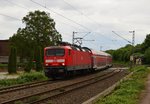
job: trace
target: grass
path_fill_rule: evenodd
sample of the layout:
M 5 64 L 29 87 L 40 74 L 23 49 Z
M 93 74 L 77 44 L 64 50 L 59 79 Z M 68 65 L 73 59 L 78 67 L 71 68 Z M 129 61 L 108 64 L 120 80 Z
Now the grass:
M 125 66 L 129 66 L 130 64 L 130 62 L 117 61 L 113 61 L 113 65 L 118 65 Z
M 13 104 L 23 104 L 23 102 L 21 101 L 17 101 Z
M 18 84 L 22 84 L 31 82 L 36 81 L 38 81 L 47 80 L 47 76 L 46 78 L 45 75 L 41 72 L 33 72 L 29 73 L 25 73 L 21 75 L 16 79 L 6 79 L 0 80 L 0 87 L 4 87 Z
M 1 64 L 0 62 L 0 70 L 4 70 L 7 69 L 8 65 L 9 64 Z
M 136 71 L 128 80 L 124 81 L 109 95 L 99 100 L 96 104 L 138 104 L 140 96 L 141 91 L 144 90 L 145 86 L 145 83 L 148 75 L 150 71 L 149 69 L 144 66 L 137 66 L 139 67 L 135 67 L 130 70 L 131 71 Z
M 7 67 L 9 65 L 7 64 L 0 64 L 0 67 Z
M 29 98 L 26 102 L 33 102 L 38 100 L 39 98 L 40 100 L 40 96 L 33 96 Z
M 15 103 L 13 104 L 26 104 L 36 101 L 40 99 L 40 96 L 33 96 L 26 100 L 26 103 L 22 102 L 24 101 L 18 100 L 20 101 L 15 101 Z

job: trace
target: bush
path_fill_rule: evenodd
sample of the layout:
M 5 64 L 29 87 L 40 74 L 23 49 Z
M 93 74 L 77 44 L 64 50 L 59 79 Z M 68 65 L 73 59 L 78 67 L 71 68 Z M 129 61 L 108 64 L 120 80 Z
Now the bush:
M 145 52 L 144 57 L 145 55 L 146 64 L 150 64 L 150 46 Z
M 145 86 L 146 79 L 148 75 L 149 71 L 146 67 L 142 66 L 138 66 L 140 67 L 136 67 L 132 69 L 132 71 L 136 71 L 130 78 L 130 79 L 124 81 L 109 95 L 98 101 L 96 104 L 137 104 L 139 101 L 139 96 L 141 92 L 145 87 L 144 84 Z
M 28 73 L 30 74 L 26 73 L 22 75 L 17 79 L 22 80 L 25 82 L 29 82 L 28 81 L 30 82 L 35 81 L 46 80 L 47 79 L 43 73 L 39 72 L 31 72 L 33 73 Z
M 47 76 L 46 78 L 45 75 L 43 73 L 39 72 L 33 72 L 29 73 L 26 73 L 22 75 L 16 79 L 6 79 L 0 80 L 0 87 L 10 86 L 13 85 L 27 83 L 35 81 L 40 81 L 47 80 Z
M 15 47 L 11 47 L 11 49 L 9 57 L 8 67 L 8 71 L 11 75 L 11 73 L 16 73 L 17 65 L 16 66 L 17 62 L 17 59 L 16 52 L 17 54 L 16 49 Z
M 40 71 L 43 70 L 42 61 L 41 48 L 39 45 L 36 50 L 36 71 Z
M 34 57 L 33 56 L 33 52 L 31 52 L 31 54 L 30 58 L 29 58 L 27 63 L 26 64 L 25 69 L 24 67 L 24 71 L 29 73 L 33 67 L 33 61 Z

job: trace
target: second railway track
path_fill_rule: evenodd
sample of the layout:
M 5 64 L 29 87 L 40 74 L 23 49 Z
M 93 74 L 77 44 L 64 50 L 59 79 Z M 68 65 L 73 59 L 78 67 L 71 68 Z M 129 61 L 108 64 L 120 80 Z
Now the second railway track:
M 52 89 L 48 89 L 44 91 L 39 92 L 24 96 L 22 96 L 12 99 L 5 101 L 2 102 L 2 104 L 13 104 L 17 101 L 21 101 L 26 104 L 26 103 L 29 104 L 36 104 L 44 102 L 54 97 L 57 97 L 58 96 L 74 90 L 87 86 L 102 80 L 106 79 L 111 76 L 115 75 L 117 73 L 121 71 L 119 70 L 114 70 L 110 71 L 106 73 L 99 75 L 89 78 L 88 78 L 84 80 L 75 82 L 76 83 L 67 84 L 63 86 L 57 87 Z M 28 102 L 28 99 L 32 97 L 36 97 L 34 96 L 38 96 L 38 100 L 30 102 Z
M 38 86 L 46 84 L 53 83 L 52 80 L 44 80 L 46 81 L 42 81 L 34 82 L 26 84 L 16 85 L 8 87 L 2 88 L 0 90 L 0 94 L 7 93 L 19 90 L 23 90 L 24 89 Z

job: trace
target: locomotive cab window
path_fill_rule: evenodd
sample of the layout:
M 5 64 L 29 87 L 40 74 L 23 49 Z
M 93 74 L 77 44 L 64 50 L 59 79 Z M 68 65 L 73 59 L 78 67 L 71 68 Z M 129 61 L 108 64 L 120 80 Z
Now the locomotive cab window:
M 65 50 L 63 49 L 49 49 L 47 50 L 46 51 L 46 56 L 64 56 L 65 52 Z

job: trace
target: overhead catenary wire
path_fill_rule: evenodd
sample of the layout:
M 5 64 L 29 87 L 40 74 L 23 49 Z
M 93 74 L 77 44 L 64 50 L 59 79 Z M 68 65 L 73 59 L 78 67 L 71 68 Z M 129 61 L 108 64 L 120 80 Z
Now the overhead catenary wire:
M 121 36 L 114 31 L 112 31 L 114 34 L 126 41 L 131 44 L 133 43 L 131 42 L 125 38 Z
M 64 2 L 75 10 L 79 13 L 84 16 L 91 21 L 98 25 L 99 25 L 97 22 L 90 18 L 86 15 L 80 11 L 78 10 L 72 5 L 65 0 L 63 0 Z M 110 40 L 112 39 L 110 39 L 104 35 L 102 35 L 102 33 L 97 32 L 97 34 L 99 34 Z M 86 37 L 88 34 L 89 33 L 85 34 L 82 38 Z M 90 31 L 90 33 L 91 33 L 91 32 Z M 94 33 L 94 32 L 93 31 L 93 33 Z
M 84 13 L 80 11 L 71 4 L 66 1 L 67 0 L 61 0 L 63 1 L 68 5 L 78 12 L 79 13 L 87 18 L 87 19 L 92 21 L 96 24 L 101 27 L 101 25 L 94 20 L 90 18 L 88 18 L 90 17 L 84 14 Z M 131 44 L 132 44 L 132 42 L 117 34 L 115 34 L 126 41 Z M 101 35 L 106 38 L 110 40 L 109 38 L 104 35 L 101 34 L 103 33 L 98 33 Z M 111 42 L 114 44 L 114 41 Z M 121 46 L 119 42 L 118 44 Z
M 30 9 L 26 8 L 26 7 L 21 5 L 8 0 L 4 0 L 7 2 L 14 5 L 27 10 L 28 11 L 30 11 Z M 76 27 L 68 23 L 65 23 L 59 20 L 59 22 L 64 23 L 62 24 L 66 24 L 66 26 L 70 25 L 72 27 L 77 29 L 79 27 Z M 46 8 L 46 4 L 45 2 L 45 6 Z M 83 31 L 82 28 L 81 30 Z M 15 18 L 15 17 L 14 16 L 14 18 Z M 58 20 L 57 19 L 57 21 L 58 21 Z M 80 30 L 80 29 L 79 28 L 79 30 Z
M 5 17 L 9 18 L 20 21 L 22 20 L 15 17 L 10 16 L 5 14 L 0 13 L 0 15 Z
M 80 14 L 85 15 L 83 13 L 78 10 L 72 5 L 65 0 L 61 0 L 64 2 L 75 10 Z
M 96 25 L 101 27 L 101 25 L 94 20 L 90 18 L 88 18 L 90 17 L 86 15 L 80 11 L 75 7 L 71 4 L 65 0 L 62 0 L 62 1 L 71 7 L 75 10 L 80 14 L 87 18 L 89 20 L 95 23 L 96 24 L 98 24 Z M 113 39 L 111 39 L 99 32 L 96 32 L 96 33 L 101 35 L 107 39 L 113 42 L 113 44 L 115 43 L 111 40 Z M 86 35 L 84 37 L 88 35 L 86 33 Z
M 62 0 L 62 1 L 71 7 L 75 10 L 80 14 L 84 16 L 89 20 L 100 26 L 99 23 L 98 23 L 94 20 L 90 18 L 90 17 L 86 15 L 82 12 L 80 11 L 75 7 L 71 4 L 65 0 Z
M 5 1 L 20 8 L 26 9 L 28 11 L 30 10 L 24 6 L 21 5 L 8 0 Z M 78 25 L 78 27 L 71 25 L 73 24 L 63 22 L 59 20 L 60 22 L 67 25 L 68 26 L 70 26 L 77 29 L 78 30 L 82 29 L 80 30 L 82 31 L 86 31 L 84 30 L 81 28 L 80 29 Z M 3 16 L 8 17 L 14 19 L 22 21 L 20 19 L 10 16 L 3 14 L 2 13 Z M 45 6 L 46 8 L 46 5 Z M 49 12 L 48 11 L 48 13 L 49 13 Z
M 32 2 L 50 11 L 68 20 L 74 23 L 83 28 L 84 28 L 84 29 L 89 31 L 90 29 L 87 27 L 83 25 L 82 25 L 75 21 L 71 19 L 66 17 L 63 15 L 59 13 L 54 11 L 55 10 L 50 9 L 39 3 L 32 0 L 29 0 Z
M 72 21 L 73 22 L 74 22 L 79 25 L 82 27 L 84 26 L 81 26 L 82 25 L 78 23 L 74 21 L 73 21 L 70 19 L 66 17 L 65 17 L 62 15 L 58 13 L 53 11 L 50 9 L 45 6 L 47 5 L 43 5 L 39 3 L 32 0 L 29 1 L 31 1 L 36 4 L 37 4 L 42 7 L 47 9 L 58 15 L 62 16 L 66 19 L 68 20 L 68 19 Z M 18 4 L 8 0 L 5 0 L 8 2 L 22 8 L 29 10 L 29 9 Z M 65 2 L 69 5 L 73 7 L 72 8 L 76 9 L 78 12 L 86 17 L 87 17 L 87 16 L 83 14 L 83 13 L 79 11 L 74 7 L 70 4 L 65 1 L 63 2 Z M 110 40 L 112 39 L 110 39 L 104 35 L 103 34 L 104 37 Z M 86 35 L 84 37 L 88 35 L 86 33 Z M 87 27 L 83 27 L 86 28 L 87 30 Z M 102 35 L 102 33 L 99 34 Z M 14 17 L 13 16 L 13 18 L 14 18 Z M 89 18 L 88 17 L 88 19 L 89 19 Z M 95 22 L 95 21 L 94 20 L 94 22 Z M 73 27 L 73 26 L 72 25 L 72 27 Z
M 5 0 L 5 1 L 17 6 L 21 8 L 25 9 L 29 11 L 29 9 L 21 5 L 8 0 Z
M 21 8 L 25 9 L 29 11 L 29 9 L 21 5 L 8 0 L 5 1 L 8 2 Z M 41 6 L 48 9 L 46 6 L 46 3 L 44 7 L 44 5 L 39 5 Z M 35 1 L 29 0 L 33 2 Z M 71 26 L 74 27 L 76 26 Z M 79 23 L 78 25 L 80 25 Z M 38 2 L 38 4 L 39 4 L 39 3 Z M 52 11 L 52 10 L 51 9 L 51 11 Z M 55 11 L 55 13 L 56 13 L 56 12 Z M 74 20 L 74 22 L 75 22 L 75 21 Z M 85 26 L 85 28 L 86 28 L 86 27 Z
M 47 5 L 43 5 L 39 3 L 37 1 L 36 4 L 38 3 L 38 5 L 40 5 L 42 7 L 47 9 L 48 10 L 49 10 L 54 13 L 70 21 L 78 25 L 78 26 L 81 25 L 79 26 L 85 29 L 88 30 L 90 29 L 85 26 L 79 23 L 78 23 L 75 21 L 69 18 L 68 18 L 61 14 L 56 12 L 55 11 L 50 9 L 45 6 Z M 3 16 L 11 18 L 17 20 L 22 21 L 20 19 L 10 16 L 3 14 L 2 13 Z M 102 35 L 103 35 L 103 36 L 111 41 L 113 39 L 109 39 L 111 38 L 106 36 L 106 35 L 99 32 L 96 33 Z M 20 5 L 21 6 L 18 5 L 18 7 L 24 8 L 24 9 L 28 9 L 29 10 L 28 8 L 25 8 L 24 7 Z M 16 5 L 17 5 L 17 3 L 10 2 L 9 0 L 5 0 L 8 1 L 13 4 Z M 86 16 L 86 15 L 81 12 L 80 14 L 81 14 L 85 16 Z M 31 0 L 30 1 L 34 2 L 36 1 Z M 78 12 L 80 12 L 79 10 Z M 1 14 L 0 13 L 0 15 L 1 15 Z M 64 16 L 65 17 L 63 17 L 63 16 Z M 89 17 L 87 17 L 87 18 L 88 18 Z M 91 19 L 91 21 L 92 21 L 92 20 Z M 94 21 L 93 20 L 93 22 L 94 22 Z M 95 21 L 95 23 L 96 23 L 96 22 Z
M 74 28 L 78 30 L 80 30 L 85 31 L 82 29 L 77 27 L 72 25 L 73 24 L 66 23 L 59 20 L 56 20 L 59 22 L 66 25 L 67 26 Z
M 14 20 L 21 21 L 21 19 L 7 15 L 0 13 L 0 15 Z M 1 34 L 6 35 L 4 33 L 0 33 Z

